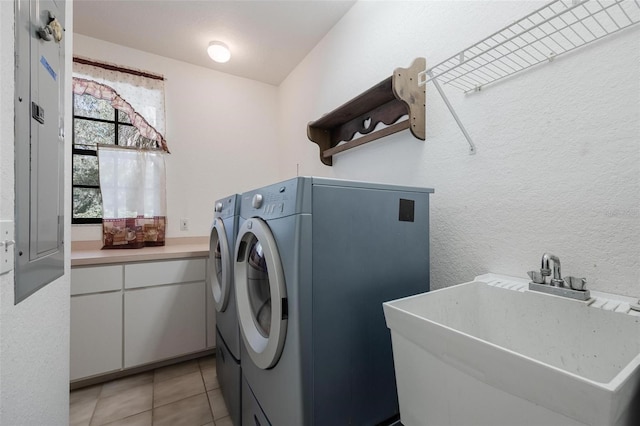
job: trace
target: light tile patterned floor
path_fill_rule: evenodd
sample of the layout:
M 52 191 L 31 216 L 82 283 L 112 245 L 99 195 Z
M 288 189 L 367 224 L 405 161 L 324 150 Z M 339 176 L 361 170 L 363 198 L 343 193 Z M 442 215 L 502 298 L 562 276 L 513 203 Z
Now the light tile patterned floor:
M 101 384 L 72 391 L 70 395 L 70 426 L 96 426 L 100 425 L 121 426 L 233 426 L 219 387 L 214 355 L 196 360 L 189 361 Z

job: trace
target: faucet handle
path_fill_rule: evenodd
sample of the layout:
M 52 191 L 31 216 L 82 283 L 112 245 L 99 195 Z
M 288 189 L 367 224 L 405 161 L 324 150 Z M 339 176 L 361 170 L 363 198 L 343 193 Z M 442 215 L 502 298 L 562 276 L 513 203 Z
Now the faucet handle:
M 587 282 L 586 278 L 579 278 L 571 276 L 569 276 L 564 279 L 571 289 L 581 291 L 585 291 Z
M 543 284 L 545 283 L 545 278 L 544 274 L 539 271 L 529 271 L 528 274 L 534 283 Z

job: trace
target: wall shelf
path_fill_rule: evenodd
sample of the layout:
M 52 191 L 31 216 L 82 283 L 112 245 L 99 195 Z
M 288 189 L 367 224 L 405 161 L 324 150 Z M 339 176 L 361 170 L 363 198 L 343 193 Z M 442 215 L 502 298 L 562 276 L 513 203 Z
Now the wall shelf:
M 482 87 L 541 63 L 552 60 L 561 55 L 627 28 L 640 22 L 640 2 L 635 0 L 555 0 L 435 66 L 420 74 L 420 85 L 435 79 L 444 84 L 448 84 L 466 92 L 479 91 Z
M 474 144 L 441 87 L 439 83 L 450 85 L 467 93 L 479 91 L 485 86 L 542 63 L 551 61 L 557 57 L 610 35 L 640 23 L 640 0 L 554 0 L 517 21 L 442 62 L 420 73 L 418 82 L 421 87 L 430 82 L 435 86 L 469 144 L 469 154 L 475 154 L 476 149 Z
M 397 68 L 391 76 L 319 119 L 308 124 L 307 131 L 308 138 L 320 147 L 320 160 L 326 165 L 332 166 L 332 156 L 336 154 L 409 128 L 411 132 L 418 139 L 425 140 L 425 87 L 418 84 L 418 76 L 426 67 L 426 58 L 416 58 L 409 68 Z M 388 126 L 374 130 L 380 122 Z M 361 133 L 360 137 L 353 139 L 356 133 Z M 409 116 L 406 120 L 397 121 L 405 116 Z

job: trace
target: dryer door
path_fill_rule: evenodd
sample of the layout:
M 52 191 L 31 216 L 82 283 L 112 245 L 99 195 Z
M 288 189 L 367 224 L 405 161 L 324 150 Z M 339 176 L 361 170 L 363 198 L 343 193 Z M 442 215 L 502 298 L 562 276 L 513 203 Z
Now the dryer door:
M 226 310 L 229 301 L 232 275 L 232 255 L 222 219 L 216 218 L 213 224 L 210 235 L 210 246 L 208 272 L 208 278 L 215 303 L 216 311 L 221 312 Z
M 250 356 L 255 365 L 263 369 L 271 368 L 276 364 L 281 355 L 285 340 L 287 324 L 287 298 L 282 265 L 274 238 L 267 224 L 261 219 L 253 218 L 246 221 L 240 228 L 236 245 L 235 268 L 234 267 L 238 316 L 245 345 Z

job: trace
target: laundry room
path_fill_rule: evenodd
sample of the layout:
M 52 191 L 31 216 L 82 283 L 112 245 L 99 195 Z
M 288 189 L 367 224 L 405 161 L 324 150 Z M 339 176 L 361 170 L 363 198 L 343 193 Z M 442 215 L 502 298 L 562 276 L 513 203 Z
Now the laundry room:
M 403 425 L 640 425 L 640 24 L 640 5 L 634 0 L 474 1 L 442 0 L 169 1 L 17 0 L 0 3 L 0 425 Z M 224 63 L 212 59 L 217 48 L 227 48 Z

